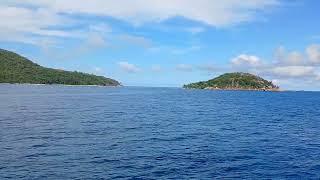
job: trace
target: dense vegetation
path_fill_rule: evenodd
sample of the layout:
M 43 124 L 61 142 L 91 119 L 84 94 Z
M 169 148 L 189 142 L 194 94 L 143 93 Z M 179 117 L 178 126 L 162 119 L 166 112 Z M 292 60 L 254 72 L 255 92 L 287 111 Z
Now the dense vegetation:
M 276 86 L 271 82 L 263 79 L 263 78 L 247 73 L 244 73 L 238 72 L 236 73 L 227 73 L 215 78 L 208 81 L 199 82 L 186 85 L 184 85 L 184 88 L 206 89 L 239 89 L 258 90 L 276 90 L 279 88 Z
M 67 71 L 48 68 L 43 67 L 15 53 L 5 50 L 0 49 L 0 83 L 20 83 L 43 84 L 55 84 L 78 85 L 91 85 L 112 86 L 116 86 L 120 85 L 118 81 L 100 76 L 97 76 L 79 72 L 73 72 Z

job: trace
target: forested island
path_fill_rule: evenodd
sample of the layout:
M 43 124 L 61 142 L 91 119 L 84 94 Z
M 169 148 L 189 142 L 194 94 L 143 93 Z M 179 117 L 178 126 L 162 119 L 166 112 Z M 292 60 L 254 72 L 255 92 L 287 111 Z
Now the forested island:
M 119 82 L 115 80 L 101 76 L 94 75 L 80 72 L 74 72 L 55 69 L 43 67 L 13 52 L 1 49 L 0 50 L 0 83 L 18 83 L 41 84 L 52 84 L 75 85 L 88 85 L 111 86 L 120 86 Z
M 258 76 L 252 74 L 239 72 L 234 72 L 236 73 L 226 73 L 213 79 L 207 81 L 203 81 L 186 85 L 184 85 L 184 88 L 193 89 L 202 89 L 221 90 L 247 90 L 268 91 L 279 91 L 279 87 L 275 85 L 270 81 L 268 81 Z

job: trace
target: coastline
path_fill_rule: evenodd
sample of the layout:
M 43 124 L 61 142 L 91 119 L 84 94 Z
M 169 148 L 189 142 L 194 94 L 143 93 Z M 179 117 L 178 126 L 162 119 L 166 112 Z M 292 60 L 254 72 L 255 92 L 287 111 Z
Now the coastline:
M 251 89 L 235 88 L 220 88 L 208 87 L 203 89 L 195 88 L 183 88 L 186 89 L 194 89 L 205 90 L 220 91 L 255 91 L 270 92 L 282 92 L 286 90 L 278 89 L 274 89 L 276 88 L 270 89 Z
M 105 85 L 107 86 L 99 85 L 77 85 L 61 84 L 38 84 L 34 83 L 36 84 L 30 83 L 0 83 L 0 85 L 23 85 L 38 86 L 61 86 L 76 87 L 105 87 L 109 88 L 109 87 L 113 88 L 122 87 L 124 86 L 120 84 L 120 85 L 113 86 L 109 85 L 111 86 Z

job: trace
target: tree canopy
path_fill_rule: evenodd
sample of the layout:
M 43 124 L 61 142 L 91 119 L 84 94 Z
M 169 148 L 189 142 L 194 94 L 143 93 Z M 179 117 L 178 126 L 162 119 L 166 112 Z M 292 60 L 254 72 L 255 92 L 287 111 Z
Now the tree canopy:
M 237 72 L 235 73 L 227 73 L 215 78 L 208 81 L 203 81 L 186 85 L 184 85 L 184 88 L 207 89 L 205 88 L 218 89 L 255 89 L 260 90 L 277 89 L 279 88 L 270 81 L 268 81 L 258 76 L 247 73 Z
M 43 84 L 54 84 L 77 85 L 90 85 L 113 86 L 117 86 L 121 84 L 118 81 L 108 78 L 80 72 L 74 72 L 48 68 L 43 67 L 13 52 L 1 49 L 0 50 L 0 83 L 20 83 Z

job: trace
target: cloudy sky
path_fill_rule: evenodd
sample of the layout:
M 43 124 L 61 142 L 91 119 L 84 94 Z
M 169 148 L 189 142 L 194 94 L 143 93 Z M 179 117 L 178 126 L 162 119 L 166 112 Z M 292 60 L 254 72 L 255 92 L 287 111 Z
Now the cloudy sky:
M 68 70 L 76 70 L 110 77 L 121 81 L 124 85 L 137 86 L 179 86 L 190 82 L 209 79 L 226 72 L 243 71 L 254 73 L 273 81 L 284 89 L 291 89 L 320 90 L 320 35 L 319 12 L 320 2 L 316 0 L 224 0 L 119 0 L 0 0 L 0 48 L 12 50 L 29 58 L 40 65 Z

